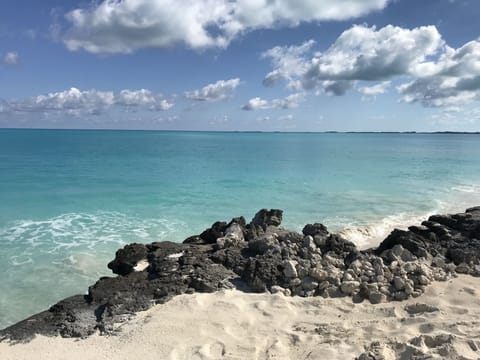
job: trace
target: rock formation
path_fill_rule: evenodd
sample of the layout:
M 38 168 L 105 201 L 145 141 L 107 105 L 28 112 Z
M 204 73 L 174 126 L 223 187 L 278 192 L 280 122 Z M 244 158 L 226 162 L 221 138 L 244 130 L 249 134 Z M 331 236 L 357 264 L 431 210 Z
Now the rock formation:
M 366 300 L 374 303 L 418 297 L 432 281 L 444 281 L 458 273 L 480 276 L 480 206 L 460 214 L 432 216 L 420 226 L 411 226 L 408 231 L 395 230 L 375 249 L 360 251 L 349 241 L 329 232 L 323 224 L 307 224 L 301 234 L 281 228 L 282 210 L 260 210 L 248 225 L 243 217 L 234 218 L 229 222 L 217 222 L 199 235 L 187 238 L 183 243 L 157 242 L 150 244 L 130 244 L 117 251 L 115 259 L 107 265 L 118 276 L 101 278 L 89 288 L 87 295 L 79 295 L 64 299 L 47 310 L 0 331 L 0 340 L 27 341 L 37 334 L 71 337 L 85 337 L 97 331 L 111 334 L 114 323 L 123 322 L 137 311 L 145 310 L 154 304 L 162 303 L 179 294 L 198 292 L 210 292 L 236 287 L 255 292 L 281 292 L 287 295 L 332 297 L 349 296 L 358 302 Z

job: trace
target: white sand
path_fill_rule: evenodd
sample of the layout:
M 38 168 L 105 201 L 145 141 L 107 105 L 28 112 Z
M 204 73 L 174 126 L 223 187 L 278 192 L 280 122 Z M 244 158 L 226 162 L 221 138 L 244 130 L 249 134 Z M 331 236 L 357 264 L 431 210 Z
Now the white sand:
M 213 294 L 180 295 L 164 305 L 160 305 L 138 315 L 131 321 L 122 325 L 120 335 L 107 337 L 93 336 L 84 340 L 38 337 L 26 344 L 16 344 L 0 343 L 0 360 L 39 359 L 143 359 L 353 359 L 361 353 L 374 341 L 381 341 L 377 351 L 389 359 L 410 359 L 413 351 L 420 350 L 437 358 L 466 359 L 480 359 L 480 278 L 461 276 L 444 283 L 436 283 L 428 287 L 426 294 L 416 299 L 400 302 L 372 305 L 368 303 L 354 304 L 350 298 L 336 299 L 286 297 L 282 295 L 246 294 L 236 291 L 229 291 Z M 405 310 L 405 306 L 416 303 L 429 304 L 439 310 L 412 315 Z M 411 341 L 409 347 L 395 346 L 396 342 L 403 343 Z M 438 338 L 439 333 L 452 335 Z

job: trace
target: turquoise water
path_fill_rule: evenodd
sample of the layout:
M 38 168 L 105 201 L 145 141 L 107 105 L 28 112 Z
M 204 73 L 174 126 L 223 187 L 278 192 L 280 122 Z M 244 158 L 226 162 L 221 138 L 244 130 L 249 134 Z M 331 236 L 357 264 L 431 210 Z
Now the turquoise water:
M 82 292 L 101 275 L 109 275 L 106 263 L 113 258 L 115 250 L 127 243 L 166 240 L 181 241 L 189 235 L 198 233 L 215 221 L 241 215 L 251 218 L 257 210 L 264 207 L 284 209 L 284 225 L 299 230 L 306 222 L 321 222 L 363 246 L 374 245 L 394 227 L 409 225 L 434 212 L 461 211 L 469 206 L 480 205 L 480 135 L 378 134 L 217 133 L 120 131 L 0 130 L 0 264 L 3 272 L 0 287 L 0 328 L 47 307 L 63 297 Z

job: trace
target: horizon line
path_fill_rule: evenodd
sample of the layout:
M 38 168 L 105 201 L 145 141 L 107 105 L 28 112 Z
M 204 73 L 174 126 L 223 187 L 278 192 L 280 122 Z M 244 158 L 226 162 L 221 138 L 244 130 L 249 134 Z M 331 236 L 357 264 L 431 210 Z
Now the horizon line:
M 102 128 L 27 128 L 5 127 L 0 127 L 0 131 L 5 130 L 23 130 L 46 131 L 126 131 L 149 132 L 183 132 L 206 133 L 284 133 L 289 134 L 293 133 L 306 134 L 413 134 L 462 134 L 479 135 L 480 131 L 452 131 L 448 130 L 444 131 L 414 131 L 416 130 L 408 131 L 338 131 L 334 130 L 318 131 L 291 131 L 269 130 L 201 130 L 151 129 L 124 129 Z

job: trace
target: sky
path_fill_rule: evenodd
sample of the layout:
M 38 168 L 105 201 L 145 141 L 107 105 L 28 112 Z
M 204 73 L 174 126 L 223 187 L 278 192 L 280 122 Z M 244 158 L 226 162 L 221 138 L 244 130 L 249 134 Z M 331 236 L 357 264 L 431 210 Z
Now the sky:
M 97 0 L 2 0 L 0 6 L 0 128 L 140 129 L 220 131 L 480 131 L 480 1 L 475 0 Z

